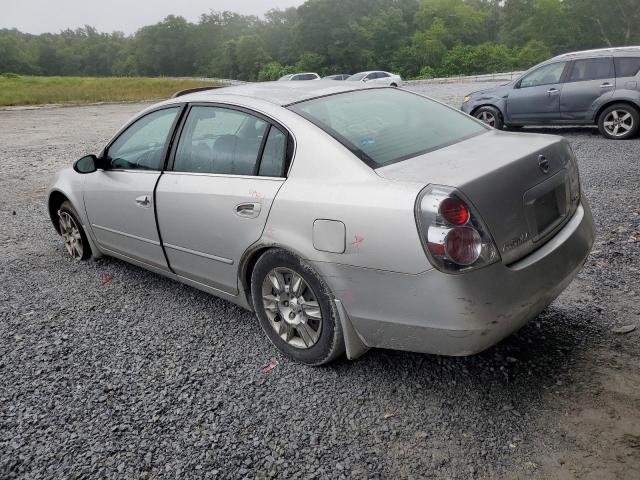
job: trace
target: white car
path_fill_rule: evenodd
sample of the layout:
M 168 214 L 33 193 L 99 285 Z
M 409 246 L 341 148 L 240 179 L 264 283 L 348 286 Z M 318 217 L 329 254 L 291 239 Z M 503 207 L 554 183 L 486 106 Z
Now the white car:
M 401 85 L 402 81 L 401 77 L 395 74 L 383 71 L 367 71 L 358 73 L 352 75 L 345 80 L 350 81 L 357 81 L 370 84 L 396 87 Z
M 291 81 L 312 80 L 319 80 L 321 77 L 317 73 L 309 72 L 304 73 L 288 74 L 278 79 L 278 81 Z

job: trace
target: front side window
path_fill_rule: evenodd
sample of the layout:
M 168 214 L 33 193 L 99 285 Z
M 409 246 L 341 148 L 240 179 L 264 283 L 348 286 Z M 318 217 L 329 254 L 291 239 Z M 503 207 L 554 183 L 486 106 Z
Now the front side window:
M 333 95 L 310 100 L 291 105 L 290 109 L 304 117 L 334 137 L 370 166 L 374 168 L 406 159 L 455 143 L 479 134 L 487 132 L 488 128 L 458 111 L 426 98 L 406 91 L 384 88 L 386 89 L 367 89 Z
M 613 78 L 613 61 L 611 57 L 607 58 L 582 59 L 574 61 L 572 69 L 568 81 L 573 82 L 584 81 Z
M 194 106 L 190 110 L 181 135 L 176 152 L 174 164 L 174 170 L 183 172 L 246 175 L 254 175 L 262 142 L 268 126 L 267 122 L 252 115 L 239 111 L 225 108 L 205 106 Z
M 109 147 L 106 154 L 113 169 L 161 170 L 164 163 L 165 146 L 180 107 L 173 107 L 156 111 L 146 115 L 127 128 Z
M 616 76 L 619 78 L 634 77 L 640 73 L 640 57 L 632 57 L 628 58 L 615 58 L 615 66 Z
M 549 64 L 541 67 L 524 77 L 520 82 L 520 88 L 524 88 L 560 83 L 564 69 L 566 65 L 566 62 L 559 62 L 557 63 Z

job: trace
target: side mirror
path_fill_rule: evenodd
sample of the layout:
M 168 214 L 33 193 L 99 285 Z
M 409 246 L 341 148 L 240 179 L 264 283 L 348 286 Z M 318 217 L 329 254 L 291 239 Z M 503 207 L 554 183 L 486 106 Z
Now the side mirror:
M 363 80 L 362 81 L 366 83 L 367 82 L 370 80 L 367 78 L 363 78 Z
M 73 166 L 74 171 L 81 174 L 86 174 L 95 172 L 98 168 L 98 159 L 95 155 L 91 154 L 83 157 L 76 161 Z

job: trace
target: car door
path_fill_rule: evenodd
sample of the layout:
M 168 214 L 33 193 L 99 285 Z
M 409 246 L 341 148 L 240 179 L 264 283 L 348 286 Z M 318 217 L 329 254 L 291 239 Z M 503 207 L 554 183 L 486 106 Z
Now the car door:
M 564 75 L 568 62 L 555 62 L 541 67 L 531 72 L 517 82 L 509 93 L 506 102 L 506 114 L 508 123 L 549 123 L 560 120 L 560 97 L 563 86 Z
M 391 82 L 391 77 L 388 73 L 384 72 L 377 72 L 377 77 L 375 81 L 376 84 L 384 85 L 388 86 Z
M 160 178 L 156 192 L 158 225 L 170 266 L 175 273 L 185 279 L 231 294 L 237 294 L 238 262 L 248 247 L 260 238 L 273 200 L 284 181 L 288 138 L 287 131 L 259 114 L 229 106 L 228 105 L 191 105 L 172 155 L 171 168 Z
M 168 269 L 159 239 L 154 210 L 154 189 L 163 168 L 171 137 L 181 110 L 182 106 L 172 106 L 149 112 L 126 127 L 110 144 L 101 155 L 101 163 L 104 168 L 86 176 L 84 203 L 92 232 L 100 248 L 107 253 L 118 254 L 139 262 L 164 270 Z
M 579 59 L 572 62 L 561 94 L 560 108 L 563 119 L 568 120 L 575 120 L 581 122 L 590 121 L 598 107 L 600 105 L 612 96 L 616 86 L 613 57 Z

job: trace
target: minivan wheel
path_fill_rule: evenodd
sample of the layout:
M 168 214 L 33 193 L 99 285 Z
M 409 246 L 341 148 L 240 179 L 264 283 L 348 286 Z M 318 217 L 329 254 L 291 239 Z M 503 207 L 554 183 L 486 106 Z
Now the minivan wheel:
M 76 211 L 69 201 L 63 202 L 58 211 L 58 222 L 59 230 L 64 242 L 65 248 L 70 256 L 76 260 L 87 260 L 91 255 L 91 251 L 87 237 L 81 225 L 82 224 Z
M 267 337 L 279 350 L 297 361 L 310 365 L 319 365 L 327 363 L 336 358 L 344 352 L 344 341 L 338 313 L 331 293 L 325 282 L 308 264 L 298 257 L 282 249 L 272 249 L 264 253 L 257 262 L 251 276 L 251 290 L 253 303 L 257 317 Z
M 610 139 L 621 140 L 632 138 L 637 134 L 640 127 L 640 115 L 637 109 L 627 104 L 614 104 L 604 110 L 600 115 L 598 119 L 598 124 L 599 130 L 603 136 Z
M 502 117 L 500 112 L 497 108 L 489 106 L 484 106 L 475 111 L 474 117 L 480 120 L 484 123 L 492 127 L 497 129 L 502 130 L 504 126 Z

